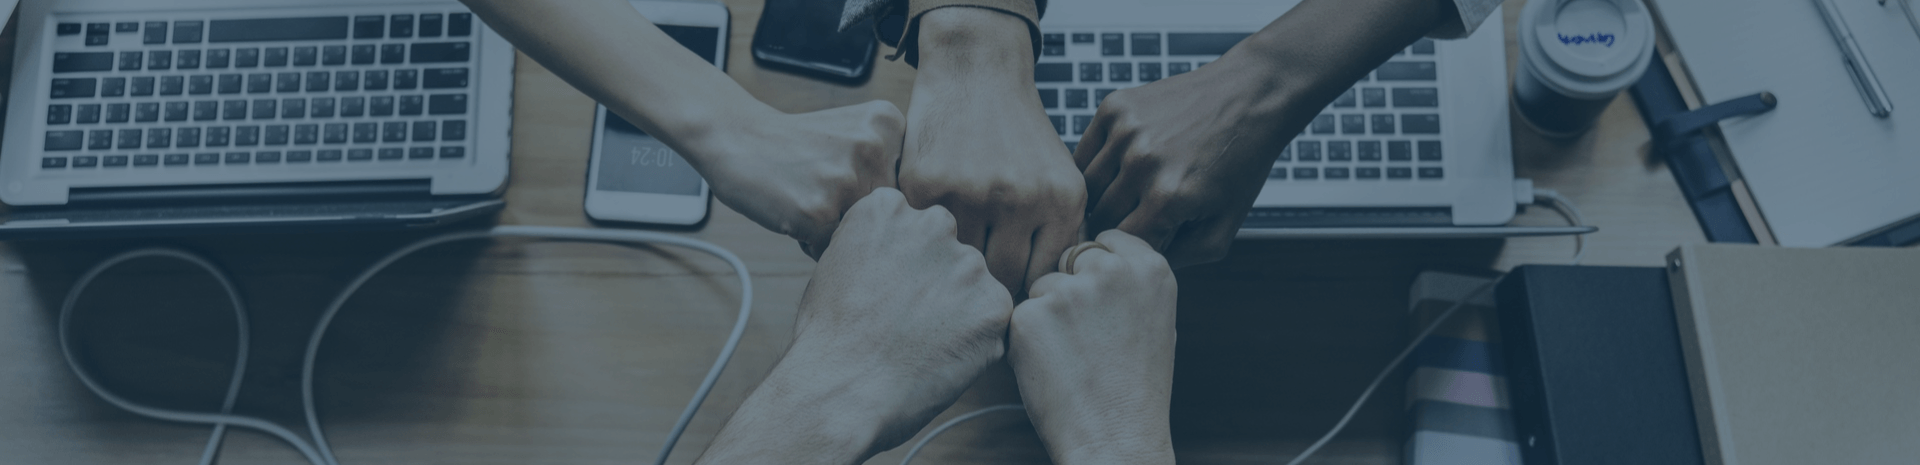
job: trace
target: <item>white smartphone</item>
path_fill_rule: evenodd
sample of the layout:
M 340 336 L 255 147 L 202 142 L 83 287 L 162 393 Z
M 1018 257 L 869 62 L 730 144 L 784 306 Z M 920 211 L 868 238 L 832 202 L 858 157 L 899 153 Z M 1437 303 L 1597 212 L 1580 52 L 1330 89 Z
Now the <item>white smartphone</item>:
M 585 201 L 585 211 L 592 219 L 683 226 L 700 224 L 708 216 L 711 195 L 708 184 L 680 155 L 658 140 L 601 106 L 597 105 Z M 668 35 L 709 62 L 724 69 L 730 14 L 724 5 L 716 2 L 694 2 L 663 0 L 631 0 L 631 4 Z

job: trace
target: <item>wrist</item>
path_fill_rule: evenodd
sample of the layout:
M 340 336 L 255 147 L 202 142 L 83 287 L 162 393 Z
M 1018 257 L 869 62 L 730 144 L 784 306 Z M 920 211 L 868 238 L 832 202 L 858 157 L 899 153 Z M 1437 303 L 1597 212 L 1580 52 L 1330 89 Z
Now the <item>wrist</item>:
M 1113 444 L 1114 448 L 1104 450 L 1092 447 L 1060 454 L 1056 454 L 1052 457 L 1055 463 L 1062 465 L 1112 465 L 1117 464 L 1140 465 L 1170 465 L 1176 463 L 1170 439 L 1166 437 L 1155 439 L 1144 438 L 1139 442 L 1123 444 Z
M 819 363 L 796 347 L 789 352 L 728 422 L 699 463 L 860 463 L 905 439 L 892 440 L 891 426 L 901 422 L 888 406 L 901 405 L 896 399 L 903 390 L 888 388 L 882 380 L 847 372 L 841 364 Z
M 988 84 L 1032 87 L 1032 71 L 1034 60 L 1030 27 L 1025 20 L 1016 15 L 985 8 L 955 6 L 931 10 L 920 16 L 918 29 L 919 79 L 946 81 L 961 85 Z
M 754 164 L 751 160 L 742 161 L 741 157 L 759 154 L 754 149 L 740 148 L 743 141 L 766 132 L 767 128 L 779 127 L 779 119 L 788 115 L 749 97 L 745 101 L 715 105 L 697 106 L 677 113 L 682 118 L 668 118 L 671 122 L 660 129 L 673 136 L 655 135 L 672 146 L 683 149 L 682 157 L 703 176 L 711 177 L 737 171 L 719 168 L 743 163 Z M 752 166 L 744 166 L 746 172 L 753 172 Z
M 1055 462 L 1065 465 L 1122 463 L 1127 464 L 1154 464 L 1173 463 L 1169 419 L 1163 406 L 1158 412 L 1148 409 L 1127 413 L 1119 409 L 1101 411 L 1077 410 L 1069 414 L 1067 418 L 1035 419 L 1036 426 Z M 1097 406 L 1080 406 L 1084 408 L 1097 408 Z
M 1159 388 L 1133 382 L 1142 379 L 1143 375 L 1129 373 L 1119 380 L 1079 376 L 1056 369 L 1044 377 L 1035 377 L 1033 367 L 1014 356 L 1014 367 L 1020 383 L 1022 399 L 1028 399 L 1029 416 L 1055 462 L 1065 465 L 1104 463 L 1172 463 L 1170 431 L 1170 386 Z M 1063 386 L 1057 382 L 1066 379 L 1083 379 Z
M 1047 446 L 1054 462 L 1063 465 L 1125 464 L 1136 465 L 1163 465 L 1176 463 L 1166 420 L 1162 419 L 1153 424 L 1109 425 L 1114 427 L 1095 437 L 1083 438 L 1085 442 L 1069 445 L 1057 444 L 1048 436 Z

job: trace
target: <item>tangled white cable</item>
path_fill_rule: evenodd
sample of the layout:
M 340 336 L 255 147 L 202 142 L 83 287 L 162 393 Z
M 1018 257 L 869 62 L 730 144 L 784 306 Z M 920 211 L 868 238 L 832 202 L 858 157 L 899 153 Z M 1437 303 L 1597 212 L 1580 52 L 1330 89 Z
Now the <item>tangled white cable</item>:
M 752 283 L 744 263 L 730 251 L 705 241 L 653 232 L 528 226 L 501 226 L 485 231 L 452 233 L 420 240 L 385 256 L 357 276 L 325 309 L 311 334 L 302 363 L 301 400 L 312 442 L 271 421 L 231 413 L 241 386 L 248 355 L 249 327 L 244 304 L 232 282 L 220 268 L 196 254 L 173 248 L 142 248 L 108 258 L 82 275 L 66 298 L 59 313 L 58 332 L 61 350 L 73 372 L 88 389 L 110 404 L 136 414 L 161 420 L 214 425 L 213 431 L 200 462 L 204 465 L 211 465 L 217 457 L 220 444 L 229 425 L 255 429 L 277 437 L 294 447 L 313 465 L 338 465 L 322 432 L 314 406 L 313 377 L 314 360 L 327 329 L 346 301 L 368 280 L 394 262 L 418 250 L 453 241 L 497 237 L 517 237 L 603 243 L 651 243 L 673 245 L 708 253 L 728 262 L 741 282 L 742 297 L 737 319 L 720 354 L 671 431 L 655 462 L 662 465 L 720 376 L 740 342 L 751 313 Z M 172 410 L 138 404 L 108 391 L 82 367 L 70 345 L 69 328 L 74 306 L 88 285 L 103 272 L 129 260 L 146 257 L 174 258 L 194 264 L 210 273 L 226 292 L 234 308 L 239 335 L 235 366 L 223 405 L 218 413 Z

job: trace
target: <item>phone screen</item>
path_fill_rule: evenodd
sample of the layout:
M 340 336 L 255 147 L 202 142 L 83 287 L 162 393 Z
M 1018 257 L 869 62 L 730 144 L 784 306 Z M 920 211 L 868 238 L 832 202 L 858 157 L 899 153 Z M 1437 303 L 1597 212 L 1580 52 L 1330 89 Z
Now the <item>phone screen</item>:
M 664 144 L 613 113 L 603 111 L 598 173 L 596 181 L 597 190 L 674 195 L 699 196 L 704 181 L 694 169 L 679 155 Z M 718 28 L 689 26 L 657 25 L 662 31 L 707 61 L 716 65 L 716 51 L 720 40 Z
M 754 41 L 756 54 L 768 54 L 783 58 L 783 65 L 798 66 L 812 71 L 829 72 L 839 79 L 853 78 L 864 73 L 868 67 L 877 46 L 870 20 L 855 24 L 841 32 L 838 27 L 847 0 L 767 0 L 761 21 L 756 30 Z

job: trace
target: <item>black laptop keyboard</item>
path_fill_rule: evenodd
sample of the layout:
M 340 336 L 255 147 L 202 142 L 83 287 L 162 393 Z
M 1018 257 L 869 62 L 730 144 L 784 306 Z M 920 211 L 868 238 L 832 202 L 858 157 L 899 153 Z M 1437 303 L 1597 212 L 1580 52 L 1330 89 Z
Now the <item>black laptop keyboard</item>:
M 390 163 L 467 158 L 470 148 L 468 129 L 473 96 L 475 21 L 470 12 L 424 11 L 410 14 L 60 23 L 56 36 L 85 36 L 82 50 L 55 50 L 41 168 L 77 170 L 126 168 L 184 169 L 217 165 L 269 165 L 325 163 Z

